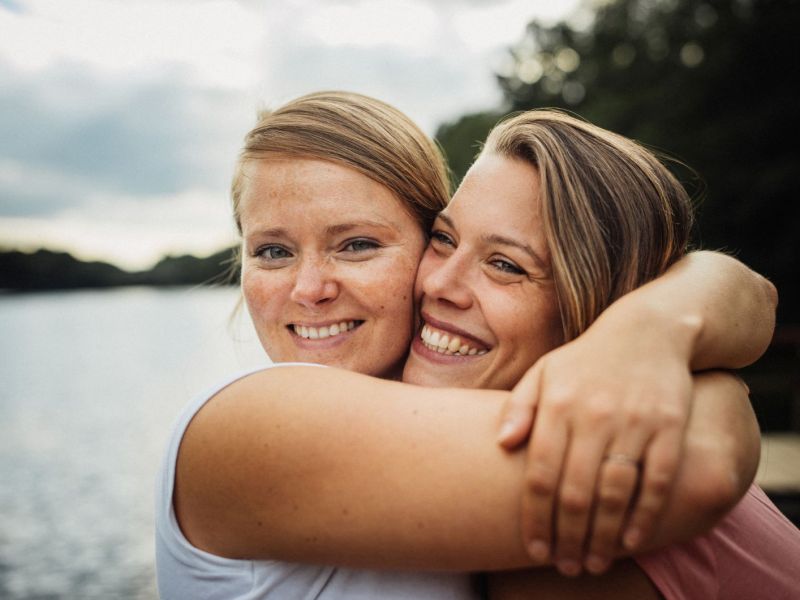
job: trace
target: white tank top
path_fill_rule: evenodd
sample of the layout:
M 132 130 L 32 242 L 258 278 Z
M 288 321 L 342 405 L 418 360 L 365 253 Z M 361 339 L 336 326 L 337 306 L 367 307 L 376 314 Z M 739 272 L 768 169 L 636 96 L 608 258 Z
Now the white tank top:
M 180 443 L 187 426 L 199 409 L 216 393 L 234 381 L 255 371 L 251 370 L 234 376 L 194 399 L 182 412 L 173 428 L 156 486 L 155 528 L 156 532 L 156 566 L 159 595 L 162 600 L 192 600 L 273 599 L 288 600 L 335 599 L 364 600 L 377 598 L 389 600 L 475 600 L 480 597 L 473 587 L 471 579 L 467 574 L 421 573 L 394 571 L 370 571 L 273 561 L 227 559 L 205 552 L 191 545 L 181 532 L 174 513 L 172 501 L 176 460 Z

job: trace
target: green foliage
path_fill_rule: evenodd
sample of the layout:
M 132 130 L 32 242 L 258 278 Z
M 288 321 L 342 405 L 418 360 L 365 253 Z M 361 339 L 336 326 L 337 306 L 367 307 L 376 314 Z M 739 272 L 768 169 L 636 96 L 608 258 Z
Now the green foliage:
M 796 169 L 800 162 L 795 136 L 799 130 L 794 59 L 798 51 L 797 32 L 800 27 L 800 2 L 771 0 L 622 0 L 600 3 L 590 24 L 583 28 L 563 23 L 549 28 L 531 22 L 524 40 L 510 50 L 514 71 L 498 77 L 509 112 L 544 107 L 566 108 L 597 124 L 630 137 L 682 160 L 701 176 L 701 183 L 685 168 L 677 173 L 693 192 L 704 189 L 704 197 L 697 213 L 702 247 L 727 249 L 775 282 L 781 294 L 780 321 L 800 323 L 800 214 Z M 459 123 L 470 124 L 469 116 L 451 126 L 442 142 L 448 155 L 457 151 L 448 142 L 460 143 Z M 463 157 L 458 155 L 453 170 L 463 174 Z
M 462 116 L 456 122 L 442 124 L 438 129 L 435 138 L 445 151 L 450 168 L 453 187 L 457 187 L 469 167 L 477 156 L 488 133 L 491 129 L 503 116 L 503 112 L 484 112 Z

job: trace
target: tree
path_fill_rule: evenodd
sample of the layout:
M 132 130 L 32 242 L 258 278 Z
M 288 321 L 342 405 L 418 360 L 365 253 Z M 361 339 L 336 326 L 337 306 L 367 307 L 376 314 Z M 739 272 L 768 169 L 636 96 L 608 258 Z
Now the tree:
M 510 50 L 513 70 L 497 77 L 507 102 L 503 111 L 470 116 L 440 128 L 438 137 L 449 155 L 475 135 L 482 141 L 491 125 L 485 116 L 546 106 L 568 109 L 595 123 L 639 141 L 691 165 L 693 171 L 672 163 L 677 175 L 702 201 L 698 207 L 700 242 L 703 247 L 727 249 L 775 282 L 781 293 L 779 321 L 800 323 L 800 207 L 795 169 L 800 162 L 794 136 L 799 129 L 793 60 L 798 51 L 796 31 L 800 28 L 800 2 L 772 0 L 595 0 L 596 8 L 588 24 L 562 23 L 547 28 L 535 22 L 528 25 L 525 38 Z M 464 171 L 463 151 L 451 165 L 458 179 Z

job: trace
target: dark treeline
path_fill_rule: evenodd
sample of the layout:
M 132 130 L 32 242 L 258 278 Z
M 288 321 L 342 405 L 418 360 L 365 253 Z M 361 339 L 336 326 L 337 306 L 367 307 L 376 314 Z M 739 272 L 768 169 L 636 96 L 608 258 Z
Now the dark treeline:
M 192 256 L 165 257 L 148 271 L 130 272 L 106 263 L 80 261 L 67 253 L 41 250 L 31 253 L 16 251 L 0 252 L 0 290 L 21 292 L 58 290 L 84 288 L 102 288 L 138 285 L 193 285 L 233 283 L 238 281 L 234 248 L 223 250 L 208 257 L 200 258 Z
M 437 137 L 449 156 L 456 180 L 463 175 L 492 125 L 508 112 L 545 107 L 564 108 L 604 127 L 633 138 L 692 167 L 671 166 L 698 200 L 697 246 L 727 250 L 772 280 L 780 290 L 779 322 L 800 324 L 800 208 L 797 172 L 800 158 L 795 137 L 800 130 L 795 62 L 800 28 L 800 3 L 795 0 L 619 0 L 596 10 L 593 22 L 583 29 L 560 23 L 552 28 L 530 23 L 524 40 L 510 50 L 513 70 L 497 77 L 507 105 L 498 111 L 467 115 L 438 129 Z

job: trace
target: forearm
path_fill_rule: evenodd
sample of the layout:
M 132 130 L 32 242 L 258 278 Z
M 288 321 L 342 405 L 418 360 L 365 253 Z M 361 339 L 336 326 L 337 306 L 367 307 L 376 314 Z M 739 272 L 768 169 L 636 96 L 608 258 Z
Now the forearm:
M 735 376 L 722 372 L 709 372 L 694 376 L 694 401 L 686 438 L 684 456 L 665 514 L 651 542 L 646 546 L 652 549 L 676 542 L 683 541 L 707 531 L 739 501 L 753 481 L 759 460 L 760 445 L 758 424 L 751 407 L 745 386 Z
M 694 408 L 690 417 L 683 464 L 678 473 L 673 493 L 668 503 L 666 512 L 654 537 L 642 550 L 655 550 L 669 544 L 685 541 L 710 529 L 744 494 L 752 482 L 758 464 L 760 447 L 758 426 L 747 396 L 746 388 L 735 376 L 721 372 L 708 372 L 694 377 Z M 551 568 L 492 573 L 488 575 L 491 600 L 516 600 L 526 598 L 656 598 L 660 596 L 644 573 L 630 559 L 620 558 L 607 573 L 600 576 L 585 575 L 577 579 L 564 577 Z
M 175 508 L 183 532 L 195 546 L 215 554 L 232 558 L 263 558 L 367 568 L 468 571 L 520 567 L 530 563 L 520 540 L 519 517 L 523 456 L 505 452 L 494 443 L 497 417 L 505 392 L 431 389 L 378 380 L 334 369 L 285 367 L 254 374 L 224 389 L 197 414 L 183 438 L 176 471 Z
M 703 251 L 689 254 L 669 269 L 664 275 L 628 294 L 610 306 L 592 327 L 603 326 L 611 323 L 621 326 L 642 327 L 663 335 L 664 342 L 673 344 L 679 352 L 684 353 L 692 370 L 702 370 L 712 368 L 739 368 L 756 361 L 767 348 L 774 329 L 777 292 L 771 283 L 738 261 L 721 253 Z

